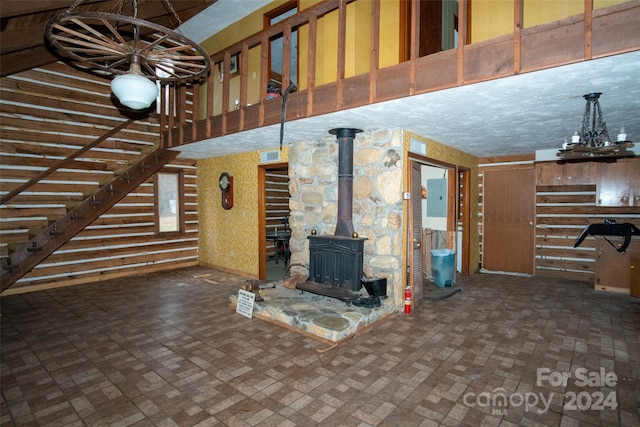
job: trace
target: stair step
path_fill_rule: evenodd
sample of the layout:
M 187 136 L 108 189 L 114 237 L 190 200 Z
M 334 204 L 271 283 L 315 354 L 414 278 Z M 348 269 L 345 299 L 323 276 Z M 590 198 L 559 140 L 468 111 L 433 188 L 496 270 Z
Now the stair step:
M 131 167 L 142 161 L 145 157 L 157 150 L 157 146 L 154 145 L 144 149 L 140 153 L 142 154 L 133 157 L 128 160 L 127 164 L 124 164 L 119 167 L 114 168 L 113 172 L 114 176 L 120 176 L 125 172 L 131 169 Z M 108 183 L 108 179 L 104 184 Z
M 141 150 L 140 153 L 141 156 L 146 156 L 151 153 L 157 150 L 158 146 L 156 145 L 150 145 Z
M 84 215 L 77 212 L 73 212 L 71 213 L 70 214 L 70 218 L 74 220 L 80 220 L 84 219 L 85 216 Z
M 28 247 L 27 250 L 29 252 L 41 252 L 43 248 L 35 240 L 31 242 L 30 242 Z
M 52 224 L 62 218 L 65 215 L 47 215 L 47 221 L 49 225 Z
M 33 227 L 35 228 L 31 228 L 27 231 L 31 239 L 32 238 L 49 229 L 49 227 Z M 49 235 L 53 236 L 60 235 L 64 234 L 64 230 L 60 229 L 56 230 L 52 229 L 49 231 Z
M 1 258 L 2 271 L 3 270 L 12 271 L 19 268 L 19 264 L 13 264 L 10 257 L 7 257 L 9 256 Z
M 107 187 L 102 187 L 80 203 L 67 203 L 64 208 L 58 208 L 65 213 L 65 223 L 63 235 L 56 239 L 56 244 L 50 244 L 48 239 L 54 240 L 50 227 L 49 235 L 35 227 L 31 230 L 25 230 L 22 234 L 26 239 L 28 231 L 37 235 L 27 243 L 16 238 L 15 243 L 6 247 L 6 252 L 10 255 L 0 271 L 1 276 L 0 285 L 0 292 L 9 287 L 52 253 L 58 245 L 68 241 L 109 208 L 150 177 L 178 155 L 177 151 L 162 150 L 155 152 L 155 146 L 148 155 L 139 161 L 145 160 L 146 165 L 139 167 L 135 164 L 129 167 L 130 172 L 124 171 L 125 176 L 114 178 L 113 185 L 119 192 L 110 194 Z M 41 212 L 40 216 L 47 215 L 48 220 L 55 220 L 48 209 L 46 212 Z M 86 208 L 93 198 L 97 199 L 93 208 Z M 5 268 L 8 262 L 11 268 Z M 13 267 L 14 263 L 19 267 Z
M 65 206 L 68 212 L 72 210 L 78 206 L 84 201 L 82 200 L 78 201 L 70 201 L 65 203 Z M 89 196 L 84 196 L 83 199 L 84 199 Z
M 11 254 L 16 251 L 20 249 L 27 244 L 29 245 L 28 249 L 26 249 L 30 252 L 33 252 L 42 250 L 42 247 L 35 241 L 31 241 L 29 242 L 18 242 L 8 243 L 7 247 L 9 254 Z
M 99 182 L 101 188 L 113 183 L 115 181 L 116 177 L 117 176 L 111 176 L 109 177 L 104 179 Z
M 25 242 L 10 242 L 12 243 L 8 243 L 6 247 L 9 255 L 13 253 L 23 246 L 24 246 Z

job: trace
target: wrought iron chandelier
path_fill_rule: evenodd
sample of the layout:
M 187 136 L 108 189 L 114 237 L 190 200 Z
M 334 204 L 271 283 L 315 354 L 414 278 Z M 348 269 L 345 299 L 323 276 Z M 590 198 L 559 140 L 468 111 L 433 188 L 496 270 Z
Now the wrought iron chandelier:
M 586 101 L 585 111 L 583 117 L 581 129 L 573 135 L 571 143 L 565 142 L 562 148 L 557 154 L 560 160 L 579 160 L 614 159 L 624 157 L 635 157 L 635 152 L 627 150 L 635 145 L 628 140 L 623 126 L 617 137 L 616 141 L 612 141 L 609 135 L 599 102 L 600 92 L 595 92 L 583 95 Z
M 176 32 L 160 25 L 137 18 L 138 7 L 137 0 L 132 0 L 133 17 L 121 15 L 125 0 L 119 0 L 118 13 L 112 13 L 81 11 L 75 9 L 86 0 L 77 0 L 67 11 L 52 18 L 47 22 L 45 29 L 46 38 L 55 49 L 79 68 L 107 77 L 113 77 L 111 85 L 112 91 L 121 104 L 134 110 L 141 110 L 150 107 L 158 95 L 158 82 L 173 82 L 177 84 L 201 79 L 210 71 L 210 58 L 206 51 L 196 43 Z M 169 0 L 162 0 L 180 24 L 180 20 Z

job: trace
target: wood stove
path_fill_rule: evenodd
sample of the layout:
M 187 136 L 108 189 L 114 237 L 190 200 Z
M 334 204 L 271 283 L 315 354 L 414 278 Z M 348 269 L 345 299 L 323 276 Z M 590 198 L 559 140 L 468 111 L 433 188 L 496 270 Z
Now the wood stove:
M 299 283 L 298 288 L 321 294 L 324 288 L 328 288 L 326 295 L 335 297 L 336 288 L 341 291 L 359 291 L 362 286 L 364 242 L 367 238 L 360 238 L 354 230 L 352 221 L 353 201 L 353 141 L 356 133 L 363 130 L 351 128 L 339 128 L 328 131 L 332 134 L 336 135 L 339 147 L 338 158 L 338 211 L 336 228 L 334 236 L 319 236 L 313 235 L 308 237 L 310 254 L 309 269 L 309 281 L 308 286 Z
M 357 238 L 341 236 L 309 236 L 310 261 L 309 266 L 309 280 L 322 284 L 328 284 L 358 292 L 362 288 L 363 264 L 363 251 L 365 238 Z

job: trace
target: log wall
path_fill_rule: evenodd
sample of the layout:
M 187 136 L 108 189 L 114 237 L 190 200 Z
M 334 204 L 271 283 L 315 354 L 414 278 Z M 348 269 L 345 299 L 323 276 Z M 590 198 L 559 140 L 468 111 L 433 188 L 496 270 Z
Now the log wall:
M 108 81 L 74 69 L 61 62 L 0 79 L 0 191 L 3 195 L 105 134 L 128 119 L 113 104 Z M 198 228 L 195 161 L 177 159 L 166 167 L 165 171 L 182 170 L 184 174 L 185 233 L 160 234 L 156 232 L 154 180 L 150 179 L 132 192 L 7 290 L 2 295 L 102 280 L 197 264 L 198 258 Z M 69 208 L 94 192 L 107 180 L 146 150 L 152 149 L 159 141 L 160 126 L 155 113 L 140 118 L 69 164 L 0 206 L 0 257 L 5 256 L 13 247 L 27 241 L 30 234 L 66 212 Z
M 557 162 L 536 162 L 536 206 L 535 275 L 539 276 L 581 281 L 593 284 L 598 262 L 597 247 L 605 240 L 600 236 L 589 236 L 578 247 L 574 247 L 576 239 L 587 225 L 595 223 L 603 223 L 607 218 L 620 223 L 632 223 L 640 228 L 640 158 L 622 159 L 612 163 L 582 162 L 561 164 Z M 479 202 L 482 212 L 482 175 L 489 168 L 512 168 L 519 164 L 534 163 L 533 159 L 528 157 L 500 157 L 480 159 L 479 173 L 480 177 Z M 479 229 L 482 235 L 483 224 L 481 215 Z
M 536 275 L 594 283 L 597 259 L 597 245 L 604 237 L 587 237 L 578 247 L 574 248 L 575 241 L 587 224 L 602 223 L 608 218 L 619 223 L 632 223 L 640 227 L 640 194 L 637 189 L 640 184 L 640 159 L 625 159 L 612 163 L 587 162 L 559 164 L 555 162 L 543 162 L 536 165 L 537 178 L 536 199 Z M 619 200 L 603 200 L 602 196 L 607 193 L 607 188 L 613 188 L 620 192 Z M 635 192 L 629 201 L 629 191 Z
M 275 230 L 282 231 L 286 228 L 283 220 L 288 219 L 290 214 L 289 205 L 289 185 L 288 168 L 284 167 L 279 169 L 270 169 L 265 172 L 266 209 L 265 213 L 266 219 L 266 233 L 273 233 Z M 275 256 L 275 249 L 272 241 L 267 243 L 266 248 L 266 253 L 267 259 Z

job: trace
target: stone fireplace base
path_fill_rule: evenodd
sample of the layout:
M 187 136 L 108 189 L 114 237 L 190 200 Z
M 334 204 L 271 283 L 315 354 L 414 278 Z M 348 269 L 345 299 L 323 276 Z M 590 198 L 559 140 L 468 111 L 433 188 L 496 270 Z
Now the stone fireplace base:
M 363 330 L 368 326 L 396 312 L 392 301 L 388 298 L 381 301 L 381 306 L 376 308 L 365 308 L 350 306 L 339 300 L 305 292 L 284 288 L 280 282 L 275 282 L 277 287 L 260 290 L 264 301 L 255 301 L 253 315 L 257 318 L 267 320 L 318 338 L 330 342 L 336 343 L 350 337 Z M 230 295 L 231 307 L 235 309 L 237 302 L 237 291 Z

